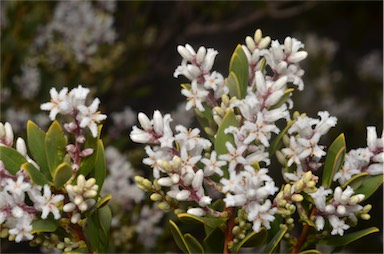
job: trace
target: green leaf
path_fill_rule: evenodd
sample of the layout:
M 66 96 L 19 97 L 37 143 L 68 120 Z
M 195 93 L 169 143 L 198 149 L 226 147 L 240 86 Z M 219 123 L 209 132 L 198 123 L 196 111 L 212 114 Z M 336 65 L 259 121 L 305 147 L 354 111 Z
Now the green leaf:
M 321 252 L 315 249 L 311 249 L 313 250 L 306 250 L 299 253 L 300 254 L 321 254 Z
M 66 137 L 65 137 L 62 129 L 60 125 L 57 121 L 54 121 L 49 128 L 46 134 L 45 141 L 45 148 L 48 165 L 48 166 L 52 176 L 54 171 L 61 163 L 62 163 L 66 152 L 65 148 L 67 143 Z
M 379 232 L 379 229 L 375 227 L 372 227 L 365 229 L 355 232 L 343 235 L 344 236 L 333 236 L 323 239 L 319 241 L 319 244 L 337 246 L 345 246 L 350 243 L 351 243 L 363 237 L 376 232 Z
M 169 224 L 171 229 L 171 232 L 175 241 L 177 245 L 183 253 L 190 253 L 190 250 L 189 250 L 186 242 L 183 235 L 180 230 L 176 223 L 171 220 L 169 220 Z
M 48 216 L 47 219 L 37 219 L 32 222 L 32 229 L 31 234 L 33 234 L 43 232 L 55 232 L 58 227 L 60 223 L 60 221 L 59 220 L 55 220 L 52 216 Z
M 270 157 L 271 156 L 279 149 L 283 136 L 287 133 L 288 130 L 296 120 L 292 120 L 288 122 L 286 126 L 273 141 L 268 149 Z
M 99 194 L 101 190 L 105 179 L 106 173 L 106 160 L 105 156 L 104 147 L 102 140 L 98 140 L 98 144 L 97 151 L 96 160 L 95 169 L 93 173 L 97 185 L 99 186 L 98 192 Z
M 370 176 L 366 176 L 359 187 L 355 189 L 355 193 L 364 194 L 365 196 L 364 200 L 368 199 L 383 183 L 384 181 L 383 175 L 381 173 L 380 175 Z
M 72 168 L 68 163 L 64 162 L 63 162 L 54 170 L 53 175 L 53 182 L 54 186 L 57 190 L 61 188 L 73 175 L 73 173 L 74 173 Z
M 26 158 L 23 156 L 16 150 L 10 147 L 2 146 L 0 146 L 0 159 L 4 164 L 5 167 L 8 172 L 14 175 L 20 170 L 21 165 L 27 162 Z
M 355 175 L 352 177 L 341 186 L 342 189 L 345 189 L 348 185 L 352 187 L 354 190 L 358 188 L 362 183 L 365 178 L 368 174 L 368 172 L 362 172 L 362 173 Z
M 86 176 L 94 169 L 96 162 L 98 150 L 98 143 L 99 137 L 94 138 L 89 131 L 86 134 L 86 141 L 84 145 L 84 148 L 90 148 L 94 149 L 93 154 L 87 157 L 82 159 L 80 164 L 79 169 L 77 172 L 77 176 L 81 174 L 85 176 Z M 102 126 L 100 124 L 98 132 L 100 136 Z
M 99 227 L 100 232 L 99 234 L 100 238 L 100 242 L 99 247 L 100 252 L 105 253 L 108 249 L 109 238 L 109 234 L 112 218 L 112 214 L 110 209 L 108 205 L 104 206 L 103 206 L 96 212 L 98 212 L 98 216 L 100 228 Z
M 224 247 L 224 241 L 225 237 L 224 236 L 224 232 L 218 227 L 206 236 L 203 242 L 207 253 L 223 253 Z
M 219 226 L 224 223 L 225 223 L 226 219 L 225 218 L 207 217 L 200 217 L 186 213 L 181 213 L 177 215 L 180 220 L 184 223 L 189 224 L 203 224 L 213 229 Z
M 205 253 L 203 248 L 202 246 L 196 238 L 191 235 L 192 234 L 186 233 L 188 234 L 184 234 L 184 238 L 189 250 L 192 252 L 190 253 Z
M 345 154 L 346 152 L 346 146 L 344 134 L 342 133 L 336 138 L 329 148 L 327 154 L 325 162 L 323 174 L 322 179 L 322 185 L 328 189 L 331 185 L 332 181 L 335 174 L 341 167 L 343 163 Z
M 35 162 L 39 165 L 40 169 L 40 170 L 47 178 L 49 180 L 51 179 L 51 175 L 49 169 L 47 159 L 45 148 L 45 136 L 46 136 L 45 132 L 40 129 L 35 123 L 29 120 L 27 124 L 27 141 L 29 150 Z
M 30 162 L 26 162 L 20 167 L 23 169 L 27 172 L 32 181 L 36 184 L 42 186 L 49 183 L 48 179 L 31 163 Z
M 86 240 L 91 247 L 93 251 L 94 251 L 98 252 L 99 242 L 99 224 L 97 216 L 97 213 L 92 213 L 91 216 L 88 217 L 83 226 L 83 230 L 86 238 Z
M 96 208 L 101 208 L 105 206 L 110 200 L 112 198 L 112 194 L 108 194 L 106 195 L 98 201 L 95 205 Z
M 227 79 L 227 83 L 226 84 L 229 90 L 229 94 L 231 98 L 232 97 L 241 98 L 241 94 L 240 85 L 237 76 L 232 72 L 231 71 Z
M 226 142 L 231 142 L 229 143 L 234 144 L 234 138 L 232 134 L 226 134 L 224 131 L 230 126 L 238 127 L 240 125 L 238 120 L 237 120 L 233 110 L 229 109 L 222 121 L 217 132 L 214 145 L 215 145 L 215 149 L 218 155 L 228 153 L 226 146 L 225 147 Z
M 247 92 L 248 83 L 249 77 L 249 65 L 247 57 L 241 45 L 239 44 L 232 55 L 230 62 L 229 73 L 234 73 L 238 80 L 240 93 L 240 97 L 236 97 L 239 99 L 243 99 L 245 96 Z
M 242 247 L 257 247 L 261 245 L 266 241 L 267 237 L 267 232 L 265 228 L 261 228 L 261 230 L 257 233 L 254 231 L 253 231 L 244 238 L 241 242 L 236 245 L 233 251 L 233 253 L 238 253 Z
M 288 230 L 287 226 L 283 225 L 277 233 L 267 245 L 265 248 L 263 253 L 273 253 L 279 244 L 283 237 L 287 231 Z

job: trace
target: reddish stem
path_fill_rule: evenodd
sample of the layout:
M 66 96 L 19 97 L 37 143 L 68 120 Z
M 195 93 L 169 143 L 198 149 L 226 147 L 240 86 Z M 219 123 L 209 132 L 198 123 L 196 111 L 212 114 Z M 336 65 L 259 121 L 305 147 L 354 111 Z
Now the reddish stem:
M 225 232 L 225 237 L 224 250 L 224 254 L 229 254 L 230 252 L 229 247 L 229 243 L 233 241 L 233 235 L 232 230 L 235 225 L 234 216 L 234 212 L 235 212 L 233 207 L 226 207 L 225 210 L 228 214 L 228 218 L 227 226 Z

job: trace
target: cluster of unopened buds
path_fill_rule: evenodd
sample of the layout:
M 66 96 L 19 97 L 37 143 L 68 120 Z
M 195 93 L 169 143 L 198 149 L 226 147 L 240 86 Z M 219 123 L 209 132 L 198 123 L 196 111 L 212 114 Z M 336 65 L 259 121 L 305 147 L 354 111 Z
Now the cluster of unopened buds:
M 95 178 L 89 178 L 87 181 L 83 175 L 79 175 L 77 178 L 77 185 L 71 185 L 69 184 L 65 186 L 69 197 L 70 202 L 65 204 L 63 207 L 63 211 L 68 213 L 72 213 L 71 218 L 71 223 L 76 224 L 81 218 L 81 213 L 86 211 L 96 203 L 95 198 L 98 193 L 98 186 L 96 182 Z

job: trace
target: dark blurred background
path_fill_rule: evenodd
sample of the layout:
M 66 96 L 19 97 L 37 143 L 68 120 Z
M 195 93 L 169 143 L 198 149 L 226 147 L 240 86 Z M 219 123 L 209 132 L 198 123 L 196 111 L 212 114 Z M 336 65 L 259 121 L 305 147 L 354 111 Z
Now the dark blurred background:
M 304 43 L 309 55 L 302 65 L 305 71 L 304 80 L 305 87 L 303 92 L 297 91 L 294 96 L 295 109 L 315 117 L 318 111 L 325 110 L 338 117 L 338 124 L 322 143 L 329 144 L 343 131 L 346 136 L 348 150 L 366 146 L 366 126 L 375 125 L 380 136 L 383 128 L 383 1 L 161 1 L 117 1 L 114 9 L 108 9 L 108 2 L 95 1 L 91 4 L 113 17 L 113 28 L 116 36 L 112 43 L 100 43 L 98 51 L 85 62 L 79 62 L 60 41 L 60 34 L 55 37 L 55 43 L 38 48 L 36 39 L 53 19 L 58 4 L 64 2 L 48 1 L 1 1 L 1 122 L 9 121 L 20 126 L 16 131 L 22 136 L 27 118 L 45 121 L 38 117 L 39 105 L 49 99 L 49 89 L 54 86 L 58 88 L 65 86 L 74 87 L 80 84 L 91 88 L 93 95 L 100 98 L 102 111 L 108 115 L 122 111 L 128 106 L 135 112 L 142 111 L 151 115 L 156 108 L 165 113 L 175 110 L 177 104 L 185 100 L 180 93 L 180 84 L 187 81 L 183 78 L 175 79 L 172 74 L 181 60 L 176 50 L 177 45 L 189 43 L 196 49 L 202 45 L 219 50 L 214 67 L 226 77 L 230 57 L 237 44 L 243 44 L 246 35 L 252 36 L 257 27 L 273 39 L 282 42 L 286 36 L 295 37 Z M 365 253 L 370 252 L 383 253 L 383 193 L 382 188 L 367 201 L 372 204 L 371 220 L 360 222 L 356 230 L 372 226 L 380 227 L 381 232 L 368 236 L 346 249 L 351 252 Z M 129 129 L 119 129 L 118 135 L 126 137 L 118 140 L 114 123 L 110 117 L 105 126 L 106 142 L 128 150 L 133 146 L 128 139 Z M 30 85 L 26 82 L 36 76 L 26 76 L 24 83 L 16 78 L 23 75 L 22 66 L 29 61 L 39 72 L 38 87 L 32 95 L 26 96 L 20 92 Z M 56 52 L 60 59 L 52 62 L 52 52 Z M 67 26 L 69 31 L 77 26 Z

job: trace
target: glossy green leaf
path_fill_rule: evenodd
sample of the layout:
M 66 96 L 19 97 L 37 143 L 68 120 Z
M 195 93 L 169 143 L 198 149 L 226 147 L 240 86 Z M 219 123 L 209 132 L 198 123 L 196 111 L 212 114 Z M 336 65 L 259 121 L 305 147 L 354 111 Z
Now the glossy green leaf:
M 95 205 L 96 208 L 101 208 L 105 206 L 110 200 L 112 198 L 112 194 L 108 194 L 106 195 L 98 201 L 97 202 Z
M 350 243 L 351 243 L 363 237 L 376 232 L 379 232 L 379 229 L 375 227 L 372 227 L 365 229 L 355 232 L 343 235 L 344 236 L 333 236 L 323 239 L 319 241 L 319 244 L 337 246 L 345 246 Z
M 355 175 L 352 177 L 341 186 L 342 189 L 345 189 L 348 185 L 352 187 L 354 190 L 358 188 L 362 183 L 365 178 L 368 174 L 368 172 L 362 172 L 362 173 Z
M 270 242 L 269 242 L 265 248 L 263 253 L 273 253 L 279 244 L 283 237 L 287 231 L 288 230 L 287 226 L 283 225 L 277 233 L 277 235 L 276 233 Z
M 332 181 L 335 174 L 341 167 L 343 163 L 345 154 L 346 152 L 346 146 L 344 134 L 342 133 L 336 138 L 329 148 L 327 152 L 322 179 L 322 185 L 328 189 L 331 185 Z
M 233 250 L 233 253 L 238 253 L 242 247 L 257 247 L 263 245 L 267 238 L 267 232 L 265 228 L 261 228 L 261 230 L 257 233 L 253 231 L 247 235 L 244 239 L 235 246 Z
M 53 178 L 53 182 L 54 186 L 56 189 L 60 189 L 73 175 L 73 173 L 74 173 L 72 168 L 68 163 L 64 162 L 63 162 L 55 169 L 52 176 Z
M 189 250 L 190 250 L 190 253 L 205 253 L 203 247 L 196 238 L 191 235 L 192 234 L 186 233 L 188 234 L 184 234 L 184 238 Z
M 90 132 L 87 132 L 85 138 L 86 136 L 86 141 L 83 149 L 90 148 L 94 150 L 92 154 L 88 157 L 82 158 L 77 175 L 81 174 L 85 176 L 86 176 L 94 169 L 96 162 L 98 150 L 98 140 L 100 140 L 100 138 L 98 137 L 94 138 L 91 134 Z M 102 126 L 100 124 L 98 131 L 98 132 L 100 136 Z
M 241 93 L 239 81 L 236 75 L 232 72 L 230 72 L 230 73 L 226 81 L 227 81 L 226 86 L 228 87 L 229 91 L 230 98 L 231 97 L 241 98 Z
M 49 183 L 48 179 L 31 163 L 30 162 L 26 162 L 20 167 L 23 169 L 27 172 L 32 181 L 36 184 L 42 186 Z
M 190 250 L 188 249 L 187 244 L 184 238 L 184 237 L 176 223 L 171 220 L 169 220 L 170 229 L 174 239 L 177 245 L 183 253 L 190 253 Z
M 180 220 L 184 223 L 189 224 L 203 224 L 211 228 L 215 228 L 224 223 L 225 223 L 226 220 L 224 218 L 208 217 L 200 217 L 186 213 L 181 213 L 177 215 Z
M 29 120 L 27 124 L 27 140 L 28 146 L 30 153 L 32 156 L 34 161 L 39 165 L 41 173 L 42 172 L 50 181 L 51 177 L 50 171 L 49 169 L 46 155 L 45 146 L 45 136 L 46 136 L 45 132 L 38 127 L 35 123 Z
M 66 153 L 66 148 L 67 141 L 62 129 L 60 125 L 57 121 L 54 121 L 49 128 L 46 134 L 45 139 L 45 148 L 48 165 L 48 166 L 52 176 L 54 171 L 63 161 L 64 157 Z
M 368 199 L 371 195 L 375 193 L 378 188 L 383 184 L 384 180 L 383 176 L 381 173 L 380 175 L 370 176 L 366 176 L 359 187 L 355 189 L 355 193 L 364 194 L 365 196 L 364 200 Z
M 239 44 L 232 55 L 230 62 L 229 73 L 234 73 L 234 74 L 237 78 L 239 83 L 240 97 L 236 98 L 242 99 L 244 98 L 247 92 L 248 83 L 249 77 L 249 65 L 247 57 L 241 45 Z
M 98 192 L 99 194 L 101 190 L 106 176 L 106 160 L 105 156 L 104 147 L 102 140 L 99 140 L 98 143 L 96 159 L 95 170 L 93 173 L 97 185 L 99 186 Z
M 88 217 L 83 226 L 83 229 L 86 240 L 91 247 L 93 251 L 94 251 L 98 252 L 99 246 L 99 225 L 97 213 L 92 213 L 91 216 Z
M 205 249 L 207 253 L 223 253 L 224 247 L 224 240 L 225 242 L 224 232 L 218 227 L 205 237 L 204 242 L 203 240 L 204 245 L 204 249 Z
M 218 155 L 228 153 L 228 151 L 226 147 L 226 142 L 231 142 L 229 143 L 234 144 L 234 139 L 232 134 L 226 134 L 225 131 L 229 126 L 239 127 L 239 121 L 237 120 L 233 110 L 229 109 L 222 121 L 217 132 L 217 134 L 215 138 L 215 149 Z
M 271 157 L 277 150 L 278 150 L 281 144 L 283 136 L 287 133 L 288 130 L 292 125 L 295 121 L 296 120 L 292 120 L 288 122 L 286 126 L 273 141 L 270 146 L 269 145 L 268 151 Z
M 4 146 L 0 146 L 0 159 L 4 164 L 5 167 L 8 172 L 14 175 L 20 170 L 21 165 L 27 162 L 26 158 L 23 156 L 16 150 L 12 148 Z
M 106 205 L 97 210 L 100 228 L 99 229 L 99 234 L 100 240 L 99 249 L 101 253 L 105 253 L 108 249 L 109 237 L 110 228 L 112 220 L 112 214 L 110 209 L 108 205 Z
M 43 232 L 55 232 L 58 227 L 60 223 L 60 221 L 59 220 L 55 220 L 52 216 L 48 216 L 47 219 L 37 219 L 32 222 L 32 229 L 31 234 L 33 234 Z

